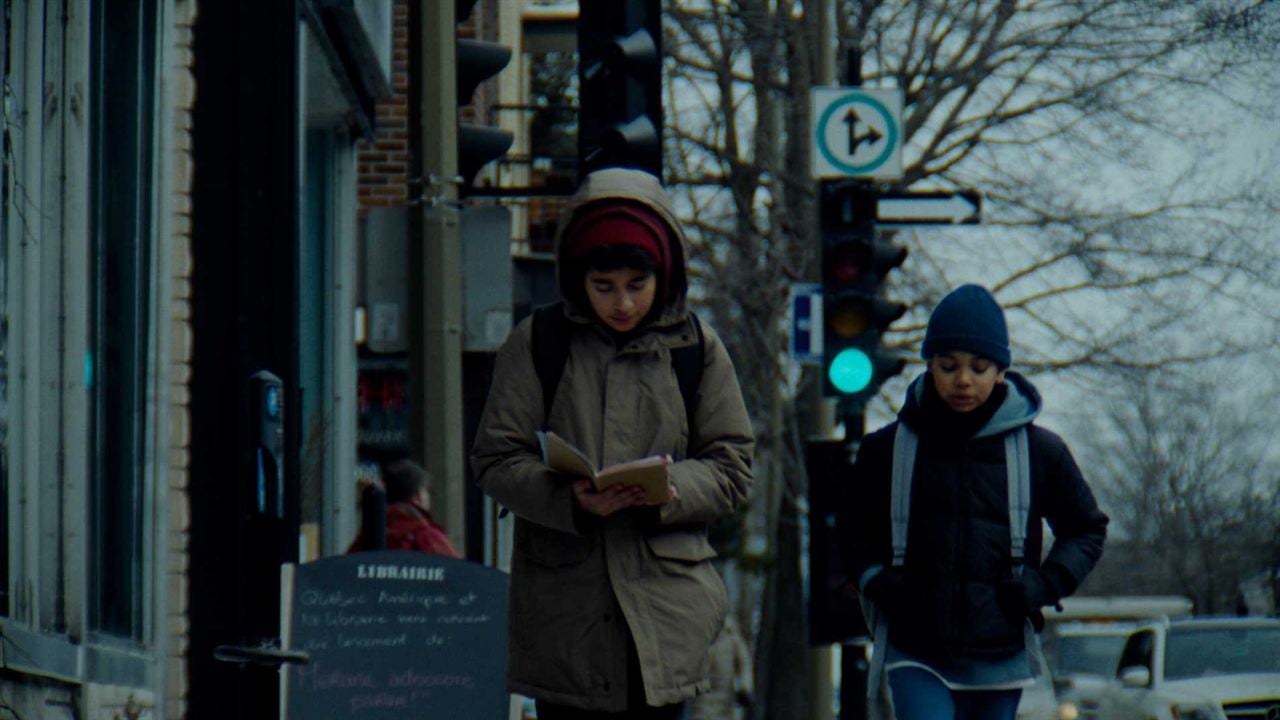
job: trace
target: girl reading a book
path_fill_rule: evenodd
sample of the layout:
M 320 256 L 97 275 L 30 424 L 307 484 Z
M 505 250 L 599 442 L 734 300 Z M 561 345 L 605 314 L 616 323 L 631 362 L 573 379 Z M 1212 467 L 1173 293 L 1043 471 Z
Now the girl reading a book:
M 535 699 L 540 720 L 571 718 L 681 718 L 687 700 L 708 689 L 708 650 L 724 623 L 727 607 L 724 585 L 713 566 L 707 526 L 741 507 L 751 490 L 752 431 L 732 363 L 718 335 L 686 309 L 685 241 L 668 197 L 656 178 L 642 171 L 613 168 L 590 173 L 573 199 L 557 237 L 557 276 L 563 303 L 540 311 L 549 321 L 524 320 L 513 331 L 497 355 L 492 385 L 471 455 L 475 475 L 484 492 L 515 515 L 510 594 L 509 690 Z M 535 433 L 547 430 L 579 450 L 596 469 L 667 454 L 668 491 L 655 499 L 636 486 L 614 485 L 597 490 L 591 480 L 556 472 L 545 463 Z M 536 360 L 558 352 L 561 363 L 547 363 Z

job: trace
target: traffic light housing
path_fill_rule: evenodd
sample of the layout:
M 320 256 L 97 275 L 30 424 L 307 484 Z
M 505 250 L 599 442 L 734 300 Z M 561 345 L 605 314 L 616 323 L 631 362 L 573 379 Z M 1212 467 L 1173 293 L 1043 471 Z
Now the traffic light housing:
M 880 235 L 875 226 L 876 194 L 864 184 L 854 181 L 826 181 L 821 184 L 820 201 L 822 245 L 823 331 L 823 378 L 825 395 L 840 398 L 853 407 L 859 407 L 876 394 L 883 382 L 902 371 L 906 361 L 883 346 L 883 332 L 906 312 L 906 305 L 885 298 L 883 288 L 887 274 L 905 261 L 907 250 Z
M 662 84 L 660 0 L 610 0 L 579 3 L 578 37 L 580 102 L 578 140 L 579 176 L 604 167 L 633 167 L 662 178 Z
M 479 85 L 506 67 L 512 56 L 511 48 L 497 43 L 472 39 L 458 38 L 455 44 L 456 95 L 459 107 L 471 104 L 472 97 Z M 513 133 L 499 128 L 459 121 L 458 126 L 457 149 L 458 172 L 464 187 L 471 185 L 477 173 L 482 167 L 505 154 L 513 142 Z M 455 0 L 455 20 L 462 23 L 471 13 L 476 0 Z

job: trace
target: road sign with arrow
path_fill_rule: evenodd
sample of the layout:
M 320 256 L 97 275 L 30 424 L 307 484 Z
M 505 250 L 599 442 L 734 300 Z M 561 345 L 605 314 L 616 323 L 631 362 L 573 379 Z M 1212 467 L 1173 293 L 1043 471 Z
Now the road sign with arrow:
M 815 178 L 861 177 L 865 178 L 896 179 L 902 177 L 902 134 L 901 130 L 902 92 L 898 89 L 881 89 L 820 87 L 812 89 L 813 144 L 813 174 Z
M 981 195 L 974 191 L 945 192 L 887 193 L 878 195 L 876 206 L 876 224 L 881 225 L 954 224 L 977 224 L 981 222 Z

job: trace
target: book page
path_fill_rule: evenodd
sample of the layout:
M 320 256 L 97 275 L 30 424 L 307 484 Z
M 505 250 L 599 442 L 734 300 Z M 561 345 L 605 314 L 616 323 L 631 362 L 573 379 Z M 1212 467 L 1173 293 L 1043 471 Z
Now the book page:
M 598 473 L 594 482 L 598 491 L 614 485 L 638 485 L 645 489 L 647 500 L 652 503 L 660 503 L 668 498 L 670 484 L 667 467 L 671 462 L 670 456 L 652 456 L 612 466 Z
M 556 471 L 585 478 L 594 478 L 596 474 L 594 466 L 582 452 L 554 433 L 539 431 L 535 433 L 541 448 L 544 463 Z

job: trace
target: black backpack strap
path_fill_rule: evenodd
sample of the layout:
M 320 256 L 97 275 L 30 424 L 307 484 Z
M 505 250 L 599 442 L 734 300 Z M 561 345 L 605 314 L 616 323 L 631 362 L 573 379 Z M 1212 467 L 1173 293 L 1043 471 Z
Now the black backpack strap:
M 705 350 L 705 338 L 701 323 L 695 314 L 690 311 L 689 321 L 696 335 L 696 344 L 676 348 L 671 351 L 671 360 L 684 405 L 691 442 L 694 429 L 694 418 L 697 406 L 697 393 L 702 379 Z
M 564 313 L 563 302 L 536 308 L 533 313 L 531 348 L 535 370 L 541 386 L 544 405 L 544 425 L 566 365 L 569 353 L 571 327 Z M 697 393 L 702 379 L 705 350 L 705 338 L 701 323 L 695 314 L 690 313 L 689 321 L 698 341 L 694 344 L 673 349 L 670 354 L 671 361 L 685 409 L 688 426 L 692 435 L 697 404 Z
M 533 312 L 531 348 L 535 370 L 541 386 L 544 405 L 544 426 L 569 356 L 570 332 L 569 322 L 564 313 L 563 301 L 536 308 Z

